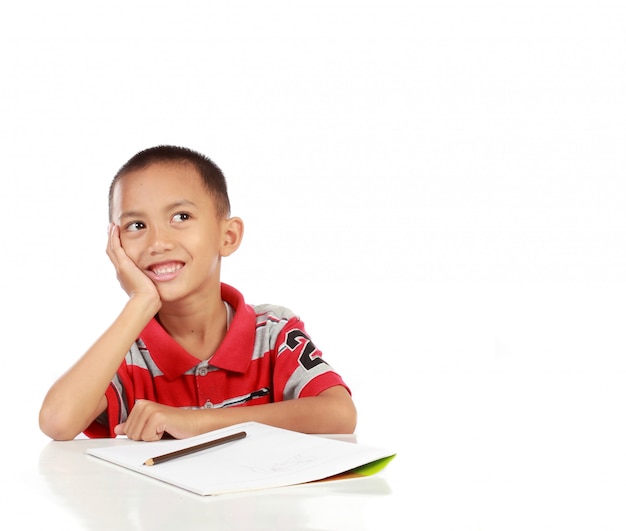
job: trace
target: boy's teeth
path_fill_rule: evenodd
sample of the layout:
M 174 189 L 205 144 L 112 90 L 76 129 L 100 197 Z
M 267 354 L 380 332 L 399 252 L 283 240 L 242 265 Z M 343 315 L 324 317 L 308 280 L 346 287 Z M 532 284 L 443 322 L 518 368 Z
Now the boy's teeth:
M 179 264 L 175 265 L 163 267 L 155 268 L 154 267 L 153 272 L 158 275 L 159 275 L 172 273 L 180 269 L 181 266 Z

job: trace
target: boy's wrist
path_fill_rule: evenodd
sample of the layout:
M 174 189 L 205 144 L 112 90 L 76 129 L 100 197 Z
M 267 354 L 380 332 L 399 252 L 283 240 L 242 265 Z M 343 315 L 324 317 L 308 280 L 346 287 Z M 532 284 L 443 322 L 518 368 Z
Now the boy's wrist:
M 137 312 L 144 317 L 147 323 L 160 309 L 162 304 L 159 297 L 150 295 L 136 293 L 136 294 L 131 295 L 127 303 L 126 307 L 134 312 Z

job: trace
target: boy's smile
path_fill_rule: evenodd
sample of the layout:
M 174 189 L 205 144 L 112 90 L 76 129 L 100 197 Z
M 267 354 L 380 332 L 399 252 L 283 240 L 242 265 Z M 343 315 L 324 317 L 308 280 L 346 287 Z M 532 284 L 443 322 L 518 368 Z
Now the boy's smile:
M 158 263 L 148 267 L 148 276 L 155 281 L 169 281 L 176 277 L 185 264 L 181 262 L 168 261 L 164 263 Z
M 219 286 L 221 257 L 230 254 L 233 250 L 228 246 L 232 238 L 229 229 L 230 220 L 218 217 L 213 197 L 206 187 L 196 169 L 191 164 L 177 163 L 157 163 L 124 175 L 115 187 L 112 203 L 112 221 L 120 227 L 120 239 L 123 249 L 130 258 L 156 285 L 163 303 L 178 301 L 199 295 L 205 297 Z

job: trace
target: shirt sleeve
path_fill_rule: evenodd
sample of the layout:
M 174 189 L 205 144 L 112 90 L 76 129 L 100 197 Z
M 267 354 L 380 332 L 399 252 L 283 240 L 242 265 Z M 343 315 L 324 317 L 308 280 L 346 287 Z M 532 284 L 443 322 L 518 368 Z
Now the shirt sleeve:
M 129 411 L 126 388 L 129 387 L 122 382 L 129 380 L 123 376 L 126 374 L 126 363 L 124 362 L 121 366 L 106 390 L 105 394 L 107 401 L 107 408 L 100 416 L 96 418 L 88 428 L 83 433 L 90 438 L 112 438 L 116 437 L 114 430 L 115 426 L 124 421 L 128 418 Z
M 98 417 L 91 424 L 83 433 L 90 438 L 113 438 L 117 436 L 114 432 L 114 428 L 119 422 L 121 409 L 119 395 L 112 381 L 105 394 L 107 401 L 107 409 Z
M 325 390 L 336 385 L 341 385 L 351 392 L 341 377 L 322 357 L 322 353 L 313 342 L 306 332 L 303 321 L 295 317 L 289 320 L 278 336 L 275 349 L 276 357 L 274 372 L 274 400 L 285 400 L 318 395 Z

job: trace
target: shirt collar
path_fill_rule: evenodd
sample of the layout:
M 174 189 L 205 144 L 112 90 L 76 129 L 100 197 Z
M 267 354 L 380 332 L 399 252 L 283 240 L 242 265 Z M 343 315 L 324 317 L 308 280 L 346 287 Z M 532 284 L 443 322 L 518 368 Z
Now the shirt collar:
M 226 335 L 213 356 L 209 361 L 210 365 L 229 371 L 244 373 L 250 364 L 254 347 L 256 322 L 256 315 L 252 306 L 246 304 L 241 293 L 227 284 L 221 284 L 221 298 L 234 309 L 234 316 Z M 153 360 L 166 377 L 171 380 L 183 374 L 200 363 L 199 359 L 189 353 L 172 338 L 154 317 L 143 330 L 140 337 L 146 346 Z

